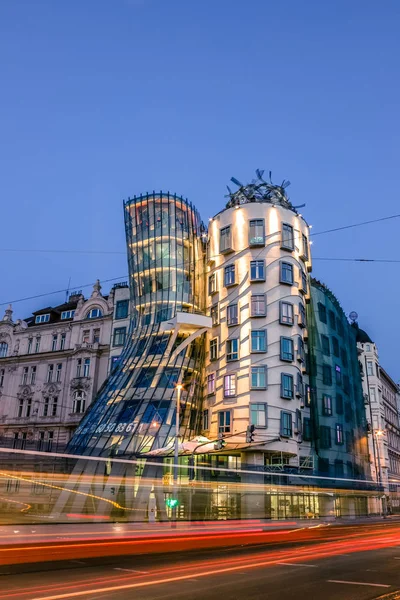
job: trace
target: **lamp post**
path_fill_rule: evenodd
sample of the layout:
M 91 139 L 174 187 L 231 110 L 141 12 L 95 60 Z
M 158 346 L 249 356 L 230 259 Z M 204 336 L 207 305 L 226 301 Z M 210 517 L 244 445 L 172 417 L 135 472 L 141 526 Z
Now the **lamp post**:
M 175 500 L 177 500 L 178 478 L 179 445 L 180 423 L 180 406 L 181 394 L 183 387 L 179 382 L 176 386 L 177 395 L 176 404 L 175 436 L 174 453 L 173 480 L 173 495 Z M 172 527 L 176 528 L 176 522 L 178 502 L 175 502 L 172 508 Z
M 384 435 L 385 431 L 381 429 L 378 429 L 373 432 L 377 439 L 377 445 L 376 443 L 377 449 L 377 455 L 379 475 L 379 482 L 383 489 L 384 494 L 382 498 L 382 515 L 385 519 L 386 517 L 386 501 L 385 490 L 383 484 L 383 480 L 381 464 L 380 453 L 380 444 L 378 438 Z

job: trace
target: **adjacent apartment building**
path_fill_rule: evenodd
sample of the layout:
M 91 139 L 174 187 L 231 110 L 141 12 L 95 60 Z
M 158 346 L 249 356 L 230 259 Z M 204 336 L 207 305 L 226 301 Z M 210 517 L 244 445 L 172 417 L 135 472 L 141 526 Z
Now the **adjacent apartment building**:
M 60 450 L 64 448 L 108 374 L 125 343 L 128 330 L 126 320 L 129 314 L 129 292 L 127 284 L 116 284 L 108 296 L 102 296 L 100 283 L 97 281 L 89 298 L 85 298 L 80 292 L 71 294 L 65 303 L 57 306 L 40 309 L 27 319 L 14 321 L 11 307 L 7 309 L 0 323 L 0 445 L 9 447 L 44 450 Z

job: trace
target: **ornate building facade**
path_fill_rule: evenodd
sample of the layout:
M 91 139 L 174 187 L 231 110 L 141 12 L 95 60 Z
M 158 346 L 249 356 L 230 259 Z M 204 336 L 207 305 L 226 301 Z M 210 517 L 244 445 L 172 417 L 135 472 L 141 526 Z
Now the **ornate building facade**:
M 9 307 L 0 323 L 0 438 L 2 446 L 53 451 L 63 449 L 88 408 L 107 375 L 109 363 L 110 339 L 114 310 L 114 289 L 107 298 L 101 294 L 101 285 L 97 282 L 90 297 L 86 299 L 81 293 L 72 294 L 64 304 L 39 310 L 25 320 L 13 320 L 13 310 Z

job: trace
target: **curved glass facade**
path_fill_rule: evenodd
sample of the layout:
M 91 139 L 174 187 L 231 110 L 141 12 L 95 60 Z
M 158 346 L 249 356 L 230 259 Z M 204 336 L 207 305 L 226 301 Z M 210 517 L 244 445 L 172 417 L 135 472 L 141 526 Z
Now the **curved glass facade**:
M 80 454 L 103 455 L 136 455 L 165 446 L 174 439 L 177 383 L 183 383 L 180 410 L 180 433 L 185 440 L 196 434 L 200 428 L 202 385 L 202 373 L 204 365 L 204 339 L 202 335 L 191 342 L 178 354 L 174 351 L 190 334 L 190 330 L 176 330 L 172 319 L 178 312 L 205 313 L 205 285 L 204 281 L 205 247 L 202 237 L 205 230 L 198 213 L 191 203 L 179 196 L 156 192 L 129 199 L 124 203 L 130 286 L 131 321 L 127 344 L 113 371 L 99 392 L 91 408 L 80 424 L 69 444 L 69 451 Z

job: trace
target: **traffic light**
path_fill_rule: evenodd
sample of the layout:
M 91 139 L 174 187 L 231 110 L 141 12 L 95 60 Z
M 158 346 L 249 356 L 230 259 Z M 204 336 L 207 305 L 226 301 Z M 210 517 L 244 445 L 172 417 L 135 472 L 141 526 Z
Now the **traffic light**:
M 254 442 L 254 434 L 255 426 L 254 424 L 247 426 L 246 437 L 246 443 L 250 443 Z
M 218 439 L 217 441 L 214 445 L 214 449 L 217 450 L 222 450 L 226 445 L 226 443 L 223 438 L 223 434 L 221 432 L 219 435 L 218 433 Z
M 177 507 L 179 504 L 179 503 L 178 499 L 174 498 L 167 498 L 165 502 L 166 502 L 166 506 L 172 509 L 177 508 Z

